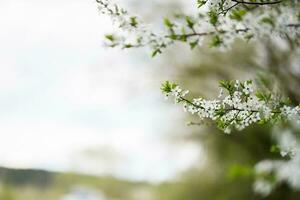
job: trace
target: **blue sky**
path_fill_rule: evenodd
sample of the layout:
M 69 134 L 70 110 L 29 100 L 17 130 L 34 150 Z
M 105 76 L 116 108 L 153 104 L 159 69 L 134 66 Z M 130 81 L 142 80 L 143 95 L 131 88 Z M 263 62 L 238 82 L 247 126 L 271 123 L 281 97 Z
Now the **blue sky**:
M 180 109 L 166 103 L 158 90 L 160 82 L 159 78 L 155 78 L 155 72 L 146 64 L 133 60 L 130 52 L 104 49 L 102 45 L 102 35 L 113 29 L 109 19 L 100 15 L 93 0 L 54 0 L 50 1 L 42 0 L 11 0 L 0 2 L 0 23 L 1 27 L 0 38 L 0 146 L 0 165 L 9 167 L 36 168 L 64 171 L 75 171 L 94 174 L 110 174 L 131 179 L 156 181 L 163 180 L 173 177 L 176 173 L 189 167 L 198 159 L 201 151 L 196 145 L 186 143 L 176 144 L 166 141 L 168 130 L 172 126 L 170 116 L 176 116 Z

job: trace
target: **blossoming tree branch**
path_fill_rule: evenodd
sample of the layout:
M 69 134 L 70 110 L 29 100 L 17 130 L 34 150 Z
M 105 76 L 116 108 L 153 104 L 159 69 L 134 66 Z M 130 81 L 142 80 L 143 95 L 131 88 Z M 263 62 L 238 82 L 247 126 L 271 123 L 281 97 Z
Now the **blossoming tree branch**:
M 289 106 L 289 102 L 284 99 L 280 99 L 274 98 L 272 94 L 260 91 L 259 90 L 254 93 L 253 85 L 251 80 L 249 80 L 244 82 L 222 81 L 220 83 L 221 90 L 217 100 L 206 100 L 202 98 L 196 98 L 192 100 L 187 99 L 186 96 L 189 91 L 181 89 L 177 84 L 167 81 L 163 84 L 161 89 L 166 96 L 167 97 L 171 96 L 175 99 L 175 103 L 182 103 L 185 111 L 189 112 L 192 114 L 197 114 L 201 120 L 208 119 L 215 121 L 218 127 L 226 133 L 230 133 L 233 127 L 234 128 L 241 130 L 250 125 L 257 122 L 261 123 L 265 123 L 270 121 L 275 122 L 278 120 L 288 120 L 288 119 L 300 121 L 300 106 L 294 107 Z
M 163 50 L 177 42 L 187 43 L 191 49 L 204 46 L 225 50 L 229 48 L 234 40 L 241 39 L 247 42 L 259 42 L 267 39 L 284 40 L 291 46 L 298 57 L 300 57 L 300 0 L 197 0 L 198 13 L 192 16 L 184 14 L 172 18 L 166 18 L 162 21 L 166 29 L 159 31 L 154 31 L 138 17 L 117 5 L 107 0 L 96 0 L 101 12 L 110 16 L 113 22 L 118 28 L 118 33 L 106 34 L 106 45 L 110 47 L 118 47 L 122 49 L 148 47 L 151 51 L 153 57 L 163 52 Z M 269 195 L 273 189 L 282 182 L 287 182 L 294 190 L 300 190 L 300 144 L 293 129 L 300 129 L 300 107 L 291 104 L 287 99 L 255 86 L 251 80 L 243 81 L 236 81 L 220 81 L 220 94 L 216 99 L 210 100 L 202 98 L 190 98 L 188 90 L 184 90 L 178 85 L 169 81 L 163 83 L 161 89 L 167 98 L 173 98 L 175 103 L 182 104 L 185 111 L 198 116 L 200 121 L 212 121 L 216 123 L 217 127 L 226 133 L 230 133 L 233 129 L 241 130 L 254 123 L 271 123 L 278 129 L 275 133 L 278 145 L 271 148 L 275 151 L 279 151 L 281 156 L 290 158 L 283 160 L 265 160 L 260 162 L 254 167 L 255 181 L 253 187 L 256 192 L 264 196 Z M 290 123 L 291 128 L 280 125 L 286 122 Z
M 287 38 L 295 43 L 299 44 L 300 40 L 300 10 L 299 12 L 300 2 L 297 0 L 251 0 L 247 1 L 241 0 L 198 0 L 197 4 L 199 11 L 196 16 L 182 15 L 173 20 L 166 18 L 164 20 L 165 30 L 159 33 L 150 30 L 137 16 L 131 15 L 125 10 L 117 5 L 111 3 L 107 0 L 97 0 L 101 12 L 110 16 L 114 22 L 119 28 L 119 34 L 106 34 L 107 45 L 112 47 L 129 48 L 137 48 L 147 46 L 152 50 L 152 56 L 159 54 L 165 48 L 179 41 L 189 44 L 192 49 L 203 44 L 203 39 L 208 36 L 209 40 L 207 46 L 216 47 L 228 48 L 235 38 L 240 38 L 248 41 L 265 37 L 276 36 Z
M 212 47 L 228 48 L 233 40 L 237 38 L 241 38 L 247 40 L 256 39 L 258 40 L 271 35 L 288 38 L 296 44 L 299 43 L 300 29 L 300 3 L 296 0 L 251 0 L 247 1 L 241 0 L 198 0 L 197 3 L 199 10 L 198 16 L 181 16 L 176 22 L 165 17 L 164 24 L 166 27 L 166 32 L 158 34 L 150 30 L 138 17 L 131 15 L 125 10 L 114 4 L 106 0 L 97 0 L 101 12 L 110 16 L 115 24 L 119 27 L 120 34 L 106 34 L 107 45 L 111 47 L 132 48 L 147 46 L 152 49 L 152 57 L 162 52 L 162 50 L 177 41 L 188 43 L 192 49 L 197 46 L 202 45 L 203 37 L 209 37 L 210 41 L 208 45 Z M 210 119 L 216 121 L 218 127 L 228 133 L 234 128 L 240 130 L 256 122 L 263 123 L 271 121 L 275 122 L 280 119 L 293 118 L 299 115 L 299 107 L 292 108 L 287 103 L 282 100 L 273 98 L 272 94 L 267 94 L 259 91 L 253 94 L 253 88 L 252 81 L 247 81 L 243 83 L 226 81 L 221 82 L 220 85 L 229 95 L 217 100 L 205 100 L 201 98 L 190 100 L 184 98 L 188 91 L 184 91 L 177 85 L 167 81 L 162 85 L 162 90 L 167 96 L 171 95 L 175 98 L 175 102 L 182 103 L 186 111 L 199 116 L 201 120 L 206 119 Z

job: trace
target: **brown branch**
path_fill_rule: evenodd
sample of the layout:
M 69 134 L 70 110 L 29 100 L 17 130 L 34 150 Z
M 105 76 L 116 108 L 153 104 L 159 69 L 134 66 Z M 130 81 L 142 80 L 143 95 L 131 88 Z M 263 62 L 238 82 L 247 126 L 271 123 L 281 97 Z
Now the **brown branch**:
M 281 0 L 277 1 L 263 2 L 253 2 L 245 1 L 241 0 L 243 1 L 237 0 L 231 0 L 234 2 L 243 4 L 254 5 L 270 5 L 282 3 L 282 2 Z
M 228 11 L 229 11 L 240 4 L 241 3 L 237 2 L 236 3 L 229 7 L 224 10 L 223 10 L 219 13 L 217 14 L 220 15 L 221 14 L 226 15 Z
M 299 28 L 300 27 L 300 23 L 296 24 L 288 24 L 285 26 L 290 27 Z
M 164 37 L 169 38 L 176 40 L 181 40 L 181 38 L 186 37 L 186 38 L 193 37 L 198 37 L 212 35 L 217 33 L 222 34 L 224 34 L 228 32 L 229 31 L 221 30 L 217 31 L 203 32 L 196 32 L 194 29 L 192 33 L 184 34 L 177 34 L 167 35 Z M 287 27 L 294 28 L 300 28 L 300 23 L 296 23 L 294 24 L 288 24 L 284 25 Z M 251 29 L 247 28 L 243 28 L 245 29 L 236 29 L 235 32 L 238 33 L 243 32 L 247 32 Z
M 185 102 L 197 108 L 199 108 L 204 110 L 206 109 L 202 106 L 194 104 L 194 103 L 187 99 L 186 98 L 180 97 L 180 100 Z M 233 107 L 225 109 L 225 111 L 238 111 L 238 113 L 242 111 L 247 111 L 244 109 L 240 109 L 238 108 Z M 275 110 L 271 110 L 272 113 L 276 114 L 280 114 L 282 112 Z M 261 112 L 258 110 L 246 110 L 252 112 L 252 114 L 255 113 Z
M 169 38 L 176 40 L 180 40 L 180 38 L 184 37 L 188 38 L 189 37 L 196 37 L 196 36 L 198 37 L 210 35 L 217 34 L 215 33 L 224 34 L 228 32 L 228 31 L 223 30 L 219 30 L 219 31 L 201 32 L 196 32 L 185 34 L 178 34 L 168 35 L 164 37 Z M 242 32 L 246 32 L 250 30 L 247 28 L 244 29 L 239 29 L 235 30 L 237 33 Z

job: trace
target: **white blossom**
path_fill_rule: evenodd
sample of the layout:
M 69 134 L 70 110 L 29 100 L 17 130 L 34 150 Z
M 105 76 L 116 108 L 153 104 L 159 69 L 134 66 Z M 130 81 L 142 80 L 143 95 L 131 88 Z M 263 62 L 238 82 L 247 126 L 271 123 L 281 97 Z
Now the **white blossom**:
M 265 180 L 259 180 L 255 181 L 253 188 L 255 192 L 261 194 L 263 196 L 268 196 L 271 192 L 273 188 L 272 184 L 269 181 Z
M 256 164 L 254 170 L 257 178 L 254 184 L 254 190 L 258 193 L 264 196 L 270 194 L 273 189 L 278 185 L 283 182 L 288 183 L 290 187 L 296 190 L 300 190 L 300 144 L 294 134 L 290 128 L 286 128 L 274 127 L 274 134 L 277 142 L 281 157 L 285 157 L 289 156 L 289 158 L 282 160 L 263 160 Z M 270 191 L 266 189 L 258 188 L 262 181 L 265 183 L 269 181 L 268 176 L 275 176 L 272 178 L 273 182 L 269 184 L 273 185 L 272 186 Z
M 148 46 L 153 50 L 153 55 L 160 53 L 162 49 L 174 43 L 174 41 L 181 41 L 190 44 L 193 49 L 195 45 L 202 45 L 203 37 L 210 37 L 211 41 L 210 45 L 220 47 L 220 50 L 230 48 L 231 43 L 237 38 L 248 40 L 258 40 L 266 38 L 288 38 L 296 43 L 299 42 L 300 34 L 300 26 L 298 17 L 299 11 L 300 1 L 294 0 L 290 0 L 285 3 L 278 2 L 277 4 L 271 5 L 263 5 L 259 6 L 255 9 L 246 9 L 247 2 L 241 3 L 230 0 L 207 0 L 204 9 L 199 9 L 198 13 L 194 13 L 194 17 L 189 17 L 189 25 L 187 25 L 185 16 L 181 19 L 177 19 L 173 21 L 168 21 L 166 31 L 161 31 L 160 34 L 154 32 L 138 18 L 129 14 L 127 11 L 113 4 L 107 0 L 97 0 L 101 12 L 112 17 L 113 21 L 121 31 L 119 39 L 114 41 L 113 46 L 119 46 L 125 48 Z M 243 92 L 247 94 L 251 92 L 251 88 L 246 85 Z M 128 41 L 129 35 L 133 35 L 132 39 Z
M 168 92 L 164 92 L 167 96 L 171 95 L 177 103 L 183 102 L 184 109 L 185 111 L 199 116 L 200 120 L 204 120 L 208 119 L 216 122 L 219 128 L 220 128 L 226 133 L 230 133 L 233 128 L 241 130 L 261 120 L 267 121 L 273 118 L 275 113 L 280 114 L 283 118 L 289 119 L 293 116 L 299 117 L 299 107 L 292 107 L 285 105 L 279 108 L 275 106 L 280 105 L 275 102 L 271 102 L 261 99 L 254 95 L 254 88 L 251 80 L 243 82 L 236 81 L 231 88 L 232 91 L 229 91 L 229 95 L 223 95 L 223 91 L 221 90 L 222 96 L 219 95 L 218 99 L 214 100 L 209 100 L 201 98 L 195 98 L 190 101 L 184 97 L 189 93 L 183 90 L 178 86 L 175 87 Z
M 251 84 L 251 82 L 247 82 L 247 80 L 244 84 L 244 87 L 242 91 L 247 95 L 248 95 L 253 92 L 252 82 Z

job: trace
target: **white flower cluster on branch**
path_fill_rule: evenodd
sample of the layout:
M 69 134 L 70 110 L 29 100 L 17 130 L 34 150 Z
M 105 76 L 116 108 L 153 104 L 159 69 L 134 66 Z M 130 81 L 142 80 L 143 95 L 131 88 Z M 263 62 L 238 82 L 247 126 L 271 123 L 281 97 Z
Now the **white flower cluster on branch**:
M 238 38 L 248 41 L 253 40 L 280 38 L 286 39 L 289 43 L 296 46 L 295 50 L 299 55 L 300 35 L 300 0 L 197 0 L 198 12 L 191 15 L 182 14 L 173 19 L 165 18 L 163 22 L 166 28 L 161 34 L 155 33 L 136 16 L 130 14 L 125 10 L 108 0 L 96 0 L 102 14 L 109 15 L 119 30 L 118 34 L 106 34 L 107 45 L 111 47 L 129 48 L 148 47 L 152 50 L 152 56 L 159 54 L 167 47 L 178 41 L 189 44 L 192 49 L 205 43 L 209 46 L 225 48 L 229 47 L 234 40 Z M 255 89 L 251 80 L 242 82 L 238 81 L 220 81 L 221 90 L 218 98 L 211 100 L 200 98 L 187 99 L 188 92 L 176 84 L 166 81 L 161 88 L 166 97 L 172 97 L 176 103 L 182 104 L 185 111 L 198 116 L 201 122 L 208 120 L 215 122 L 218 127 L 226 133 L 230 133 L 234 129 L 241 130 L 253 124 L 260 123 L 294 122 L 300 126 L 300 106 L 291 106 L 288 101 L 275 96 L 268 92 Z M 264 196 L 269 195 L 275 187 L 282 182 L 286 182 L 294 189 L 300 190 L 300 145 L 293 133 L 289 133 L 288 129 L 277 135 L 278 145 L 274 147 L 285 160 L 265 160 L 258 163 L 254 170 L 255 174 L 254 190 Z
M 192 49 L 202 44 L 203 38 L 208 37 L 208 45 L 214 47 L 220 46 L 227 47 L 237 38 L 241 38 L 247 41 L 254 38 L 258 39 L 266 37 L 281 37 L 299 43 L 300 33 L 300 1 L 296 0 L 255 0 L 251 1 L 237 0 L 198 0 L 199 12 L 193 16 L 183 15 L 175 20 L 165 18 L 164 23 L 167 30 L 163 33 L 157 34 L 147 28 L 147 26 L 136 17 L 131 15 L 125 10 L 107 0 L 96 0 L 102 13 L 109 15 L 122 31 L 118 34 L 110 34 L 106 36 L 110 46 L 115 47 L 127 48 L 149 46 L 152 50 L 152 56 L 161 53 L 163 49 L 177 41 L 188 43 Z
M 275 132 L 276 138 L 278 145 L 273 148 L 275 152 L 275 150 L 279 152 L 282 157 L 285 157 L 285 159 L 279 160 L 263 160 L 256 164 L 254 169 L 255 173 L 254 191 L 264 196 L 268 195 L 279 185 L 284 182 L 288 184 L 292 188 L 295 190 L 300 190 L 300 145 L 298 139 L 295 135 L 291 128 L 283 128 L 275 127 Z M 294 125 L 299 129 L 299 124 L 295 123 Z
M 101 13 L 110 16 L 113 22 L 119 29 L 119 34 L 107 34 L 105 37 L 107 41 L 106 45 L 110 47 L 121 47 L 122 49 L 149 46 L 153 51 L 152 55 L 154 56 L 158 53 L 161 53 L 161 49 L 172 43 L 172 40 L 164 36 L 157 35 L 149 29 L 147 27 L 137 16 L 131 15 L 124 9 L 115 4 L 113 4 L 108 0 L 96 0 L 98 4 L 98 7 Z
M 220 84 L 221 90 L 218 99 L 212 100 L 208 100 L 201 98 L 195 98 L 190 100 L 185 96 L 190 92 L 180 88 L 177 84 L 166 81 L 161 88 L 166 97 L 173 97 L 176 103 L 182 103 L 185 111 L 198 115 L 201 121 L 208 119 L 216 122 L 217 126 L 226 133 L 230 133 L 233 128 L 241 130 L 252 124 L 259 122 L 264 123 L 271 121 L 275 122 L 281 120 L 295 119 L 300 123 L 300 106 L 293 107 L 289 106 L 288 103 L 282 100 L 274 98 L 271 94 L 260 91 L 254 91 L 253 84 L 251 80 L 243 82 L 235 81 L 221 81 Z M 228 94 L 224 95 L 223 89 Z

